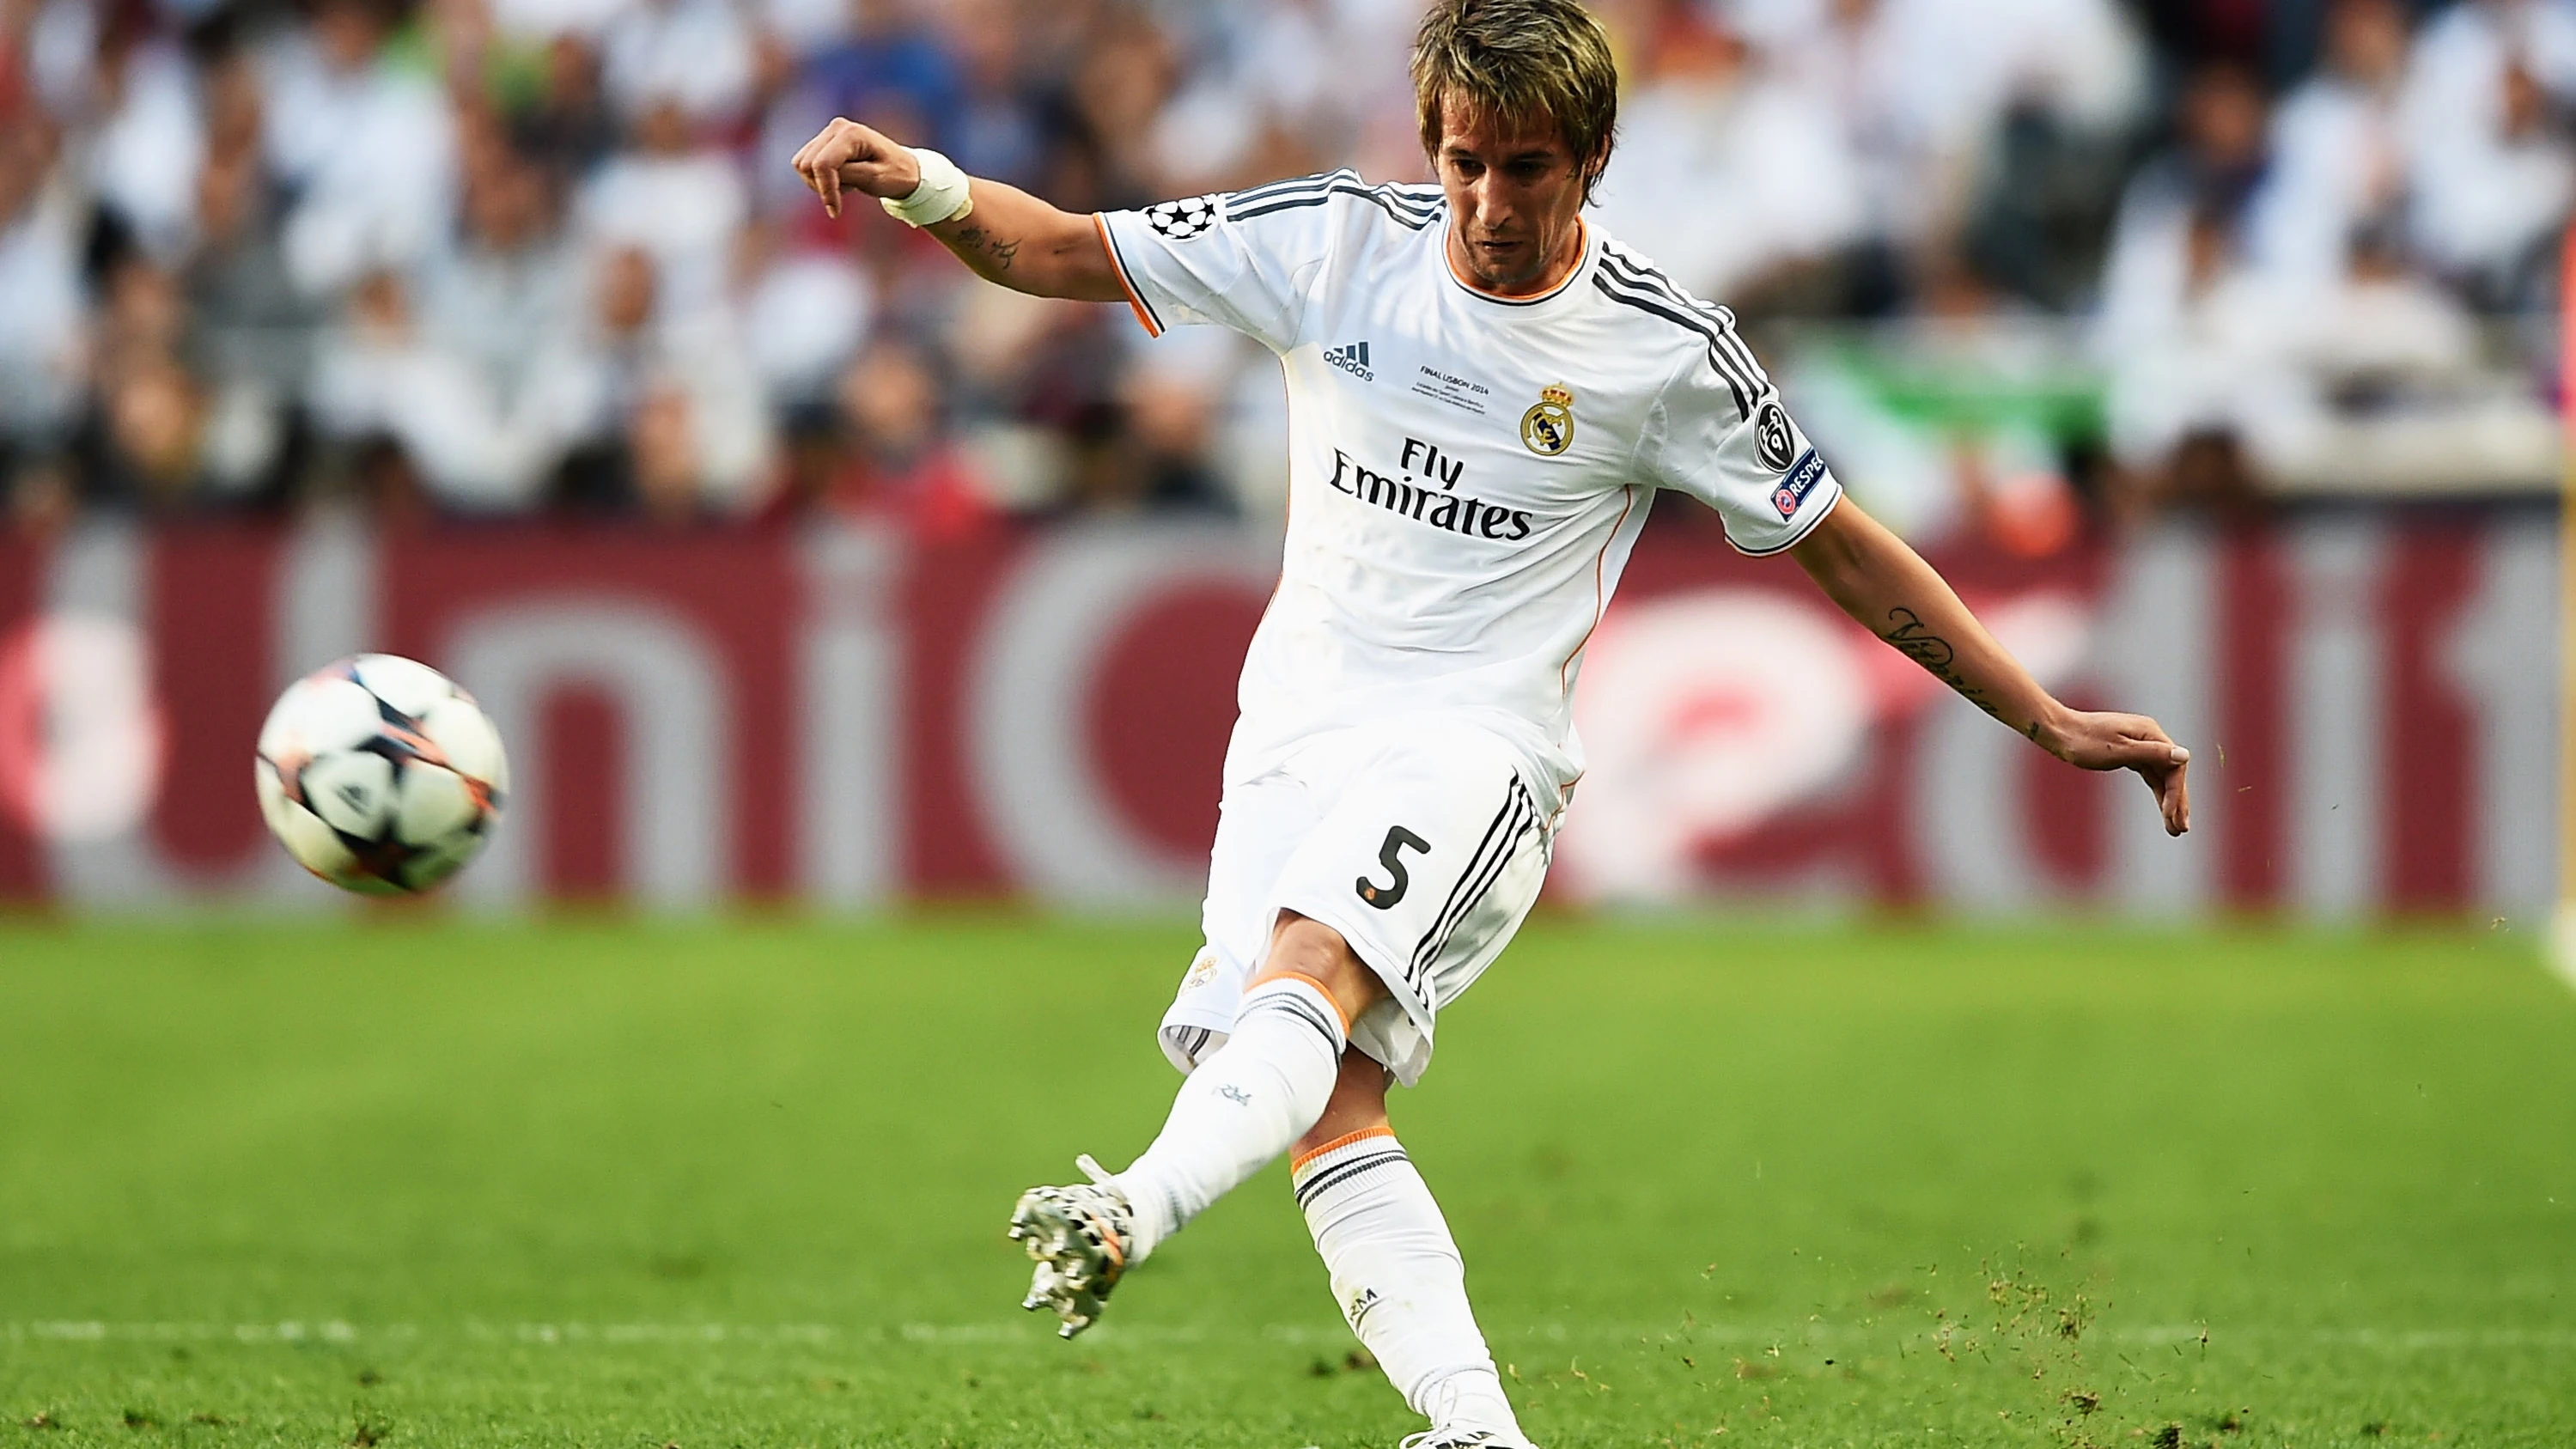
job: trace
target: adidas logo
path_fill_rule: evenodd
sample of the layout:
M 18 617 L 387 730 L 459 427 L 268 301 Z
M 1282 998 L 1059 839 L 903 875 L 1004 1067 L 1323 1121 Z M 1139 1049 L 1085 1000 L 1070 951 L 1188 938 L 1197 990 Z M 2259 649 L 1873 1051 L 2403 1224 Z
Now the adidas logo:
M 1364 381 L 1373 381 L 1374 374 L 1370 367 L 1369 342 L 1361 341 L 1325 351 L 1324 358 L 1330 364 Z

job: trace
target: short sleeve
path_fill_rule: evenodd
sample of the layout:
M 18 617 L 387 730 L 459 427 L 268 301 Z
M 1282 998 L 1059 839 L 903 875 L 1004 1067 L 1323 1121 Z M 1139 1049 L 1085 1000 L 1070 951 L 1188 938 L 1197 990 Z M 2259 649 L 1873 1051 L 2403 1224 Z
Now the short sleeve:
M 1360 188 L 1355 173 L 1336 172 L 1239 192 L 1168 201 L 1144 209 L 1096 214 L 1096 223 L 1139 322 L 1154 336 L 1174 325 L 1204 323 L 1230 327 L 1283 352 L 1295 345 L 1307 289 L 1334 247 L 1336 208 L 1330 204 L 1338 188 Z
M 1828 514 L 1843 491 L 1823 459 L 1782 406 L 1777 393 L 1756 370 L 1732 366 L 1712 348 L 1696 356 L 1667 386 L 1662 401 L 1661 447 L 1654 464 L 1658 485 L 1695 497 L 1718 512 L 1730 542 L 1742 552 L 1756 556 L 1777 553 L 1795 545 Z M 1730 333 L 1717 344 L 1741 350 Z

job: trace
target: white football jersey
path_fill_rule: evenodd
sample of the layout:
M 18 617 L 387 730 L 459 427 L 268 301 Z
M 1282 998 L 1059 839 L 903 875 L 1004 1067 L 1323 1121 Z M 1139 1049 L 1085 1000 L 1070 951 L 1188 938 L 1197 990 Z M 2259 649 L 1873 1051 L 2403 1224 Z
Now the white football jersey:
M 1609 601 L 1657 489 L 1682 491 L 1717 509 L 1734 546 L 1757 555 L 1788 549 L 1828 513 L 1841 488 L 1787 413 L 1724 309 L 1698 301 L 1588 223 L 1580 265 L 1546 296 L 1508 299 L 1479 290 L 1453 272 L 1445 251 L 1449 209 L 1437 186 L 1368 185 L 1341 171 L 1095 218 L 1139 320 L 1152 334 L 1186 322 L 1226 325 L 1260 340 L 1282 358 L 1289 406 L 1289 515 L 1281 581 L 1249 648 L 1226 770 L 1228 784 L 1259 777 L 1316 732 L 1426 712 L 1471 716 L 1526 751 L 1535 783 L 1561 796 L 1582 770 L 1569 707 L 1584 645 Z

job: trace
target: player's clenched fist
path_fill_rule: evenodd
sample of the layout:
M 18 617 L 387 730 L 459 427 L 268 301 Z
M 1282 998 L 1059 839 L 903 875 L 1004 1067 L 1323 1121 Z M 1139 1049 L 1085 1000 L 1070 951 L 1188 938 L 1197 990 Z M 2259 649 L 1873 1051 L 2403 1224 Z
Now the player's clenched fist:
M 911 151 L 870 128 L 843 118 L 836 118 L 797 152 L 792 164 L 802 180 L 820 198 L 828 215 L 838 218 L 844 189 L 879 198 L 900 198 L 910 195 L 922 182 L 921 167 Z

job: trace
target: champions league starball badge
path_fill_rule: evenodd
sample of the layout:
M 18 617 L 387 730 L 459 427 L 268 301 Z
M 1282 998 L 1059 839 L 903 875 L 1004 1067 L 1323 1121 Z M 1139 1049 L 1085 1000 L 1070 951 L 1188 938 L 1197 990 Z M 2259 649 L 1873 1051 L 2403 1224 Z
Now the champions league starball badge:
M 1144 214 L 1150 228 L 1158 234 L 1176 240 L 1185 240 L 1199 236 L 1213 229 L 1221 218 L 1221 196 L 1211 194 L 1160 203 L 1147 208 Z
M 1541 399 L 1524 413 L 1520 423 L 1520 438 L 1532 452 L 1549 457 L 1561 455 L 1570 447 L 1574 429 L 1571 407 L 1574 395 L 1562 384 L 1551 384 L 1542 390 Z

